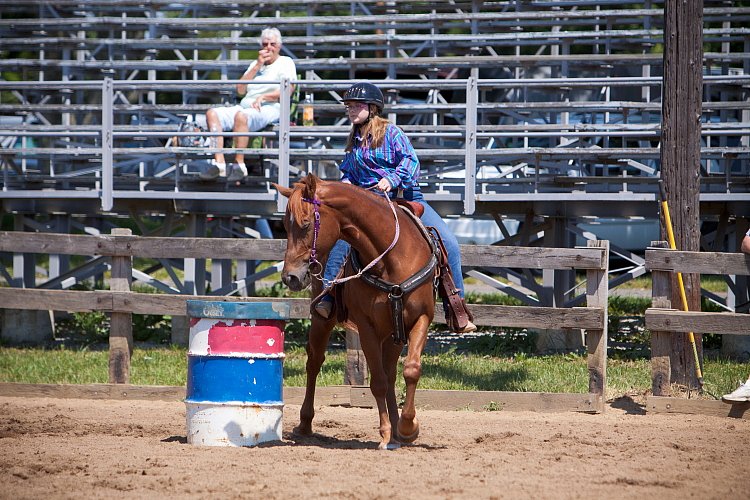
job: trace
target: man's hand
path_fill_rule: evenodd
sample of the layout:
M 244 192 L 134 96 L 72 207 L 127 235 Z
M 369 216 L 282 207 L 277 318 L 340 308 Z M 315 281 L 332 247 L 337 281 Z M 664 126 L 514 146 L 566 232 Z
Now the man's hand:
M 258 55 L 257 63 L 259 66 L 259 68 L 264 65 L 270 61 L 272 55 L 270 51 L 265 49 L 260 49 Z

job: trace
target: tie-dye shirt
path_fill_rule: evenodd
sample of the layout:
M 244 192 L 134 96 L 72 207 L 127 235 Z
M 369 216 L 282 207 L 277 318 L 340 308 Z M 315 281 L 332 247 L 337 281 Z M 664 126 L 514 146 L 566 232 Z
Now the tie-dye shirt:
M 420 189 L 417 183 L 420 172 L 420 164 L 414 149 L 409 139 L 401 129 L 393 124 L 388 124 L 383 144 L 376 148 L 362 148 L 361 143 L 361 138 L 357 137 L 352 151 L 347 153 L 339 168 L 343 174 L 342 179 L 362 187 L 370 187 L 378 183 L 381 178 L 387 178 L 394 189 Z

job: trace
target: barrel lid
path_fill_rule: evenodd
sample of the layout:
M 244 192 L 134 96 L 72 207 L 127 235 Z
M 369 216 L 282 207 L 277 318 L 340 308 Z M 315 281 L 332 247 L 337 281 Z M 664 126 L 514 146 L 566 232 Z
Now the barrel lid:
M 290 304 L 286 302 L 229 302 L 215 301 L 187 300 L 187 316 L 195 318 L 238 319 L 266 319 L 287 320 L 290 316 Z

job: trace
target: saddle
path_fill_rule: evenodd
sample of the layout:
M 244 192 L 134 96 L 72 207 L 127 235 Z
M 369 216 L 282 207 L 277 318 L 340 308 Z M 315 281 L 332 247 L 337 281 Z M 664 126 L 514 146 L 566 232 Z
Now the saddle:
M 419 203 L 406 200 L 402 198 L 397 198 L 393 201 L 417 217 L 414 221 L 422 230 L 427 229 L 437 248 L 438 267 L 439 271 L 437 277 L 436 286 L 439 297 L 443 300 L 447 325 L 453 332 L 462 332 L 474 318 L 456 286 L 448 262 L 448 255 L 441 237 L 436 228 L 423 226 L 420 219 L 424 212 L 424 206 Z
M 420 203 L 407 200 L 400 198 L 396 198 L 392 200 L 392 201 L 401 207 L 407 210 L 417 217 L 421 219 L 424 212 L 424 206 Z
M 437 229 L 433 227 L 429 227 L 430 232 L 436 243 L 439 249 L 439 273 L 437 283 L 437 291 L 444 304 L 446 323 L 451 330 L 455 332 L 463 332 L 470 321 L 474 319 L 464 299 L 460 295 L 460 293 L 455 284 L 448 262 L 447 252 L 441 237 Z

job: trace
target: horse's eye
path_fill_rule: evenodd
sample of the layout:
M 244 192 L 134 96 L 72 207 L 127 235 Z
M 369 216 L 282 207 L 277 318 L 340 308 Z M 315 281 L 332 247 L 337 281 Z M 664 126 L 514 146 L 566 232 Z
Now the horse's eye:
M 306 219 L 301 221 L 300 220 L 300 225 L 301 229 L 305 230 L 309 228 L 310 224 L 310 221 Z

